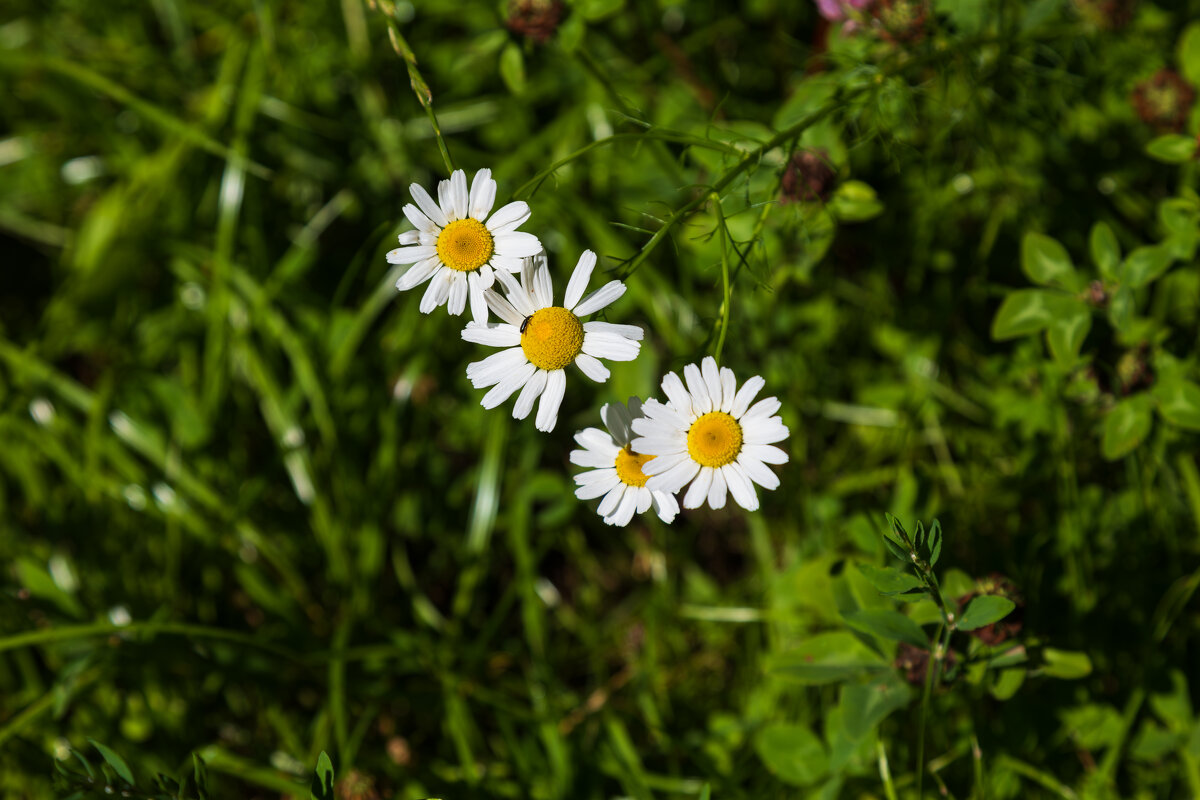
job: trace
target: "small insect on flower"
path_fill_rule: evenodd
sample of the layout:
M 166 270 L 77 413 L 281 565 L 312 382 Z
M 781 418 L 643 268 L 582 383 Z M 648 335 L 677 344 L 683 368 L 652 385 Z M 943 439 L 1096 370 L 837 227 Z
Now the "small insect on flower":
M 487 305 L 482 294 L 493 285 L 496 272 L 513 273 L 520 271 L 524 259 L 541 251 L 543 246 L 535 235 L 515 230 L 531 216 L 528 206 L 524 201 L 514 201 L 491 213 L 498 187 L 488 168 L 476 173 L 469 192 L 464 171 L 458 169 L 438 186 L 438 203 L 418 184 L 411 184 L 410 192 L 416 204 L 404 206 L 404 214 L 417 229 L 399 235 L 400 247 L 387 253 L 388 262 L 394 264 L 414 264 L 398 280 L 396 286 L 399 291 L 409 290 L 428 280 L 429 284 L 420 303 L 420 311 L 427 314 L 445 303 L 450 314 L 461 315 L 469 298 L 473 320 L 482 323 L 487 321 Z
M 597 321 L 582 322 L 580 318 L 605 308 L 624 294 L 626 286 L 618 279 L 583 297 L 596 261 L 595 252 L 584 251 L 566 287 L 563 307 L 553 305 L 553 289 L 545 254 L 526 260 L 520 283 L 505 273 L 497 271 L 497 278 L 504 287 L 507 299 L 491 289 L 484 294 L 489 307 L 503 321 L 499 323 L 468 323 L 461 336 L 467 341 L 507 349 L 467 366 L 467 376 L 476 388 L 491 387 L 480 403 L 486 408 L 495 408 L 520 388 L 521 392 L 512 411 L 515 419 L 524 419 L 541 396 L 536 422 L 537 429 L 546 432 L 553 430 L 566 385 L 565 368 L 573 363 L 591 380 L 604 383 L 611 373 L 599 360 L 631 361 L 637 357 L 643 332 L 640 327 Z
M 632 420 L 632 429 L 640 436 L 631 443 L 635 451 L 656 457 L 643 466 L 649 490 L 676 493 L 691 483 L 683 501 L 683 508 L 697 508 L 706 502 L 715 510 L 725 506 L 727 490 L 745 510 L 757 511 L 759 504 L 753 483 L 770 490 L 779 487 L 779 478 L 765 465 L 787 463 L 787 453 L 772 444 L 787 439 L 790 432 L 776 413 L 782 404 L 774 396 L 750 405 L 765 383 L 759 375 L 751 378 L 738 389 L 735 375 L 729 368 L 718 368 L 713 357 L 706 357 L 699 368 L 691 363 L 684 368 L 686 384 L 673 372 L 663 377 L 662 388 L 669 401 L 664 404 L 652 399 L 643 403 L 644 418 Z
M 602 497 L 597 510 L 606 524 L 621 526 L 629 524 L 635 513 L 643 513 L 652 508 L 664 522 L 670 523 L 678 513 L 679 507 L 675 497 L 668 492 L 650 490 L 646 485 L 648 478 L 642 468 L 655 457 L 638 453 L 631 448 L 633 420 L 642 418 L 642 402 L 636 397 L 630 397 L 627 406 L 618 402 L 601 407 L 601 417 L 607 429 L 587 428 L 575 434 L 575 439 L 584 449 L 571 451 L 570 461 L 579 466 L 593 468 L 575 475 L 577 497 L 586 500 Z

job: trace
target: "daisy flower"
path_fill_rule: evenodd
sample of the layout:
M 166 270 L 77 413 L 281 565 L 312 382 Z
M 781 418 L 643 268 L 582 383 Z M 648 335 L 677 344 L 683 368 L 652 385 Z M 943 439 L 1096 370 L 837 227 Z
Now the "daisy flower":
M 568 283 L 562 307 L 553 305 L 553 289 L 545 255 L 527 259 L 521 273 L 520 285 L 511 275 L 498 270 L 495 275 L 506 291 L 507 300 L 494 290 L 484 292 L 487 304 L 503 322 L 495 323 L 470 322 L 462 333 L 463 340 L 505 349 L 467 367 L 467 376 L 476 388 L 492 387 L 480 402 L 486 408 L 494 408 L 520 389 L 512 414 L 515 419 L 525 419 L 536 401 L 541 396 L 535 427 L 545 433 L 554 429 L 566 382 L 565 368 L 573 362 L 589 379 L 604 383 L 611 373 L 598 359 L 629 362 L 637 357 L 643 332 L 640 327 L 597 321 L 582 322 L 580 318 L 605 308 L 624 294 L 626 286 L 617 279 L 582 297 L 597 260 L 592 250 L 583 252 Z
M 430 281 L 418 308 L 426 315 L 445 303 L 450 314 L 461 315 L 469 298 L 474 321 L 487 321 L 487 307 L 482 293 L 493 286 L 495 272 L 514 273 L 520 271 L 523 258 L 534 255 L 543 250 L 540 241 L 532 234 L 515 230 L 531 216 L 528 206 L 524 201 L 513 201 L 491 214 L 498 188 L 489 169 L 481 169 L 475 175 L 469 193 L 464 170 L 456 170 L 438 185 L 438 203 L 418 184 L 410 184 L 410 193 L 417 205 L 407 204 L 402 211 L 416 229 L 399 235 L 401 247 L 386 253 L 389 264 L 413 264 L 397 281 L 396 289 L 405 291 Z
M 639 454 L 629 446 L 633 438 L 632 421 L 643 417 L 641 400 L 630 396 L 628 406 L 618 403 L 604 405 L 601 409 L 601 416 L 607 429 L 587 428 L 575 434 L 575 439 L 584 449 L 570 452 L 570 461 L 579 466 L 593 468 L 573 476 L 577 486 L 576 495 L 581 501 L 603 496 L 597 510 L 607 525 L 626 526 L 635 513 L 643 513 L 652 507 L 664 522 L 671 523 L 680 508 L 675 498 L 670 492 L 653 491 L 646 486 L 648 478 L 642 467 L 656 456 Z
M 693 363 L 683 369 L 687 387 L 674 372 L 666 374 L 661 384 L 669 402 L 647 400 L 643 407 L 644 418 L 633 420 L 631 427 L 639 436 L 630 443 L 635 451 L 655 457 L 642 467 L 649 477 L 646 487 L 652 491 L 678 492 L 691 482 L 683 501 L 683 508 L 697 508 L 707 502 L 714 510 L 725 506 L 727 489 L 737 503 L 750 512 L 759 508 L 754 482 L 768 489 L 778 488 L 779 478 L 765 465 L 787 463 L 787 453 L 772 444 L 786 439 L 790 432 L 776 413 L 782 404 L 774 396 L 750 405 L 765 383 L 759 375 L 747 380 L 739 391 L 735 376 L 729 368 L 718 368 L 713 357 L 705 357 L 699 369 Z

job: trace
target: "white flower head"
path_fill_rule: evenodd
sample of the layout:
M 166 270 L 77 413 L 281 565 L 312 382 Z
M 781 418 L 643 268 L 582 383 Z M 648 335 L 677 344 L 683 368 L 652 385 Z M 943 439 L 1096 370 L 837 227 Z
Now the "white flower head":
M 648 399 L 643 406 L 644 418 L 632 420 L 632 429 L 640 436 L 632 441 L 634 451 L 656 457 L 642 468 L 649 477 L 646 486 L 652 491 L 680 492 L 690 481 L 691 485 L 683 499 L 683 508 L 697 508 L 706 502 L 715 510 L 725 506 L 727 490 L 744 509 L 754 511 L 760 507 L 753 483 L 773 490 L 779 486 L 779 478 L 765 465 L 787 463 L 787 453 L 772 444 L 786 439 L 790 432 L 776 413 L 782 404 L 774 396 L 750 405 L 766 382 L 759 376 L 751 377 L 739 390 L 733 370 L 718 367 L 713 357 L 705 357 L 700 368 L 693 364 L 685 366 L 686 388 L 676 373 L 667 373 L 661 384 L 668 403 Z
M 619 403 L 606 404 L 601 409 L 601 416 L 607 429 L 587 428 L 575 434 L 575 439 L 584 449 L 570 452 L 570 461 L 579 466 L 591 468 L 574 476 L 577 498 L 587 500 L 602 497 L 597 510 L 606 524 L 621 526 L 629 524 L 635 513 L 641 514 L 652 508 L 664 522 L 671 523 L 680 508 L 672 493 L 648 489 L 643 466 L 656 457 L 637 453 L 630 445 L 633 438 L 632 421 L 643 417 L 642 402 L 636 397 L 630 397 L 627 405 Z
M 417 205 L 407 204 L 402 211 L 416 229 L 399 235 L 400 247 L 386 253 L 389 264 L 413 264 L 397 281 L 396 288 L 401 291 L 409 290 L 428 280 L 429 284 L 419 306 L 421 312 L 427 314 L 445 303 L 450 314 L 461 315 L 469 298 L 473 320 L 483 323 L 487 321 L 487 307 L 482 293 L 492 286 L 496 272 L 513 273 L 520 271 L 524 258 L 540 253 L 542 246 L 536 235 L 515 230 L 531 216 L 525 201 L 513 201 L 491 214 L 498 188 L 488 168 L 476 173 L 469 191 L 464 170 L 455 170 L 449 180 L 442 180 L 438 187 L 438 203 L 418 184 L 410 184 L 410 192 Z
M 544 254 L 526 260 L 519 283 L 504 271 L 495 273 L 506 292 L 507 300 L 494 290 L 484 292 L 487 304 L 503 322 L 495 323 L 470 322 L 462 333 L 463 340 L 506 349 L 467 366 L 466 374 L 476 388 L 492 387 L 480 401 L 489 410 L 502 403 L 520 388 L 512 417 L 523 420 L 532 410 L 535 401 L 541 396 L 536 422 L 537 429 L 546 433 L 554 429 L 566 385 L 565 368 L 573 363 L 589 378 L 604 383 L 611 373 L 598 359 L 632 362 L 638 355 L 643 334 L 641 327 L 597 321 L 582 322 L 580 318 L 605 308 L 624 294 L 626 286 L 616 279 L 583 297 L 597 258 L 592 251 L 583 252 L 568 283 L 562 307 L 553 305 L 553 287 Z

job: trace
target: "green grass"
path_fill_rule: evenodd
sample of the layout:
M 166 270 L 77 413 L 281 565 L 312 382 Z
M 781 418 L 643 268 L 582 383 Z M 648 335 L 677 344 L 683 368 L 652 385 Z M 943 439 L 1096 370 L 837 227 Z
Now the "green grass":
M 213 798 L 304 796 L 323 750 L 332 758 L 340 798 L 1187 797 L 1200 795 L 1199 659 L 1200 475 L 1197 470 L 1200 210 L 1195 162 L 1163 163 L 1145 152 L 1160 131 L 1138 119 L 1132 87 L 1166 65 L 1200 83 L 1199 7 L 1139 5 L 1125 28 L 1105 30 L 1076 3 L 935 2 L 921 37 L 893 42 L 866 23 L 854 37 L 826 32 L 813 4 L 779 0 L 740 3 L 576 0 L 544 46 L 506 29 L 504 2 L 41 2 L 9 0 L 0 19 L 0 705 L 0 796 L 22 798 L 102 796 L 106 782 L 140 796 L 198 797 L 198 774 Z M 431 187 L 453 167 L 494 170 L 502 200 L 527 199 L 560 291 L 583 249 L 600 254 L 597 277 L 626 279 L 629 291 L 606 318 L 646 328 L 641 356 L 597 386 L 574 372 L 553 434 L 482 407 L 463 370 L 486 351 L 459 338 L 464 318 L 418 314 L 419 291 L 398 294 L 384 254 L 395 246 L 410 182 Z M 743 380 L 762 374 L 791 432 L 779 491 L 760 492 L 761 512 L 687 510 L 669 527 L 651 515 L 612 529 L 573 494 L 572 432 L 598 423 L 603 402 L 660 395 L 661 376 L 714 353 Z M 957 626 L 958 600 L 997 572 L 1010 580 L 1024 616 L 1017 638 L 991 649 Z M 779 203 L 788 157 L 818 147 L 837 170 L 839 187 L 826 203 Z M 931 570 L 902 573 L 884 541 L 891 512 L 910 530 L 939 518 L 945 542 Z M 910 680 L 898 644 L 914 627 L 956 653 Z M 1060 241 L 1071 270 L 1047 276 L 1022 253 L 1030 231 Z M 1045 342 L 1040 331 L 1086 317 L 1078 343 Z M 1032 286 L 1070 296 L 1065 307 L 1018 306 Z M 1129 256 L 1148 244 L 1171 251 L 1161 275 Z M 1094 263 L 1093 225 L 1108 225 L 1118 252 Z M 912 578 L 919 595 L 885 597 L 878 582 Z M 1092 279 L 1107 282 L 1103 305 L 1081 300 Z M 156 788 L 155 774 L 189 778 L 185 790 Z M 1035 315 L 1006 331 L 998 309 Z

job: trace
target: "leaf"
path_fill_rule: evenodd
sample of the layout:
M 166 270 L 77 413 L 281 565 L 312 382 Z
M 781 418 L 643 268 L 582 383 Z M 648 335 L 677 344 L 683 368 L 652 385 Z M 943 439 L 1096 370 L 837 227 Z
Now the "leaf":
M 1163 419 L 1176 426 L 1190 430 L 1200 430 L 1200 386 L 1190 381 L 1180 378 L 1164 380 L 1155 386 L 1153 392 L 1158 402 L 1158 410 Z
M 913 692 L 895 671 L 890 671 L 882 676 L 864 683 L 849 682 L 844 685 L 840 702 L 845 733 L 853 740 L 860 740 L 894 711 L 905 707 L 912 700 Z
M 943 535 L 939 520 L 935 519 L 931 525 L 929 537 L 929 551 L 927 560 L 930 567 L 935 566 L 939 560 L 942 549 L 943 539 Z
M 1039 289 L 1023 289 L 1011 292 L 1003 301 L 993 320 L 991 335 L 994 340 L 1002 340 L 1016 338 L 1040 332 L 1053 321 L 1054 316 L 1051 310 L 1050 292 Z
M 999 621 L 1008 615 L 1015 607 L 1015 603 L 1010 599 L 996 595 L 983 595 L 973 598 L 960 618 L 957 626 L 959 630 L 968 631 L 974 630 Z
M 1197 141 L 1195 137 L 1173 134 L 1166 134 L 1152 140 L 1146 145 L 1145 152 L 1151 157 L 1159 161 L 1167 163 L 1184 163 L 1196 157 Z
M 1064 679 L 1077 679 L 1085 677 L 1091 673 L 1092 667 L 1089 657 L 1084 653 L 1072 651 L 1065 651 L 1052 648 L 1043 648 L 1042 655 L 1044 660 L 1043 673 L 1049 676 Z
M 893 609 L 862 609 L 843 616 L 848 626 L 855 630 L 882 638 L 889 641 L 902 641 L 927 650 L 929 646 L 928 638 L 920 626 L 909 617 Z
M 1069 288 L 1073 283 L 1075 272 L 1073 265 L 1065 249 L 1059 242 L 1051 237 L 1035 232 L 1027 232 L 1022 241 L 1021 252 L 1021 266 L 1026 275 L 1035 283 L 1045 286 L 1054 286 Z
M 1110 410 L 1104 420 L 1102 438 L 1102 455 L 1109 460 L 1118 460 L 1133 450 L 1150 432 L 1152 421 L 1150 407 L 1143 399 L 1135 397 L 1123 400 Z
M 771 773 L 786 783 L 797 786 L 805 786 L 817 782 L 828 772 L 828 756 L 822 742 L 807 726 L 787 723 L 774 723 L 762 728 L 755 741 L 755 749 L 760 759 Z
M 815 635 L 796 646 L 775 656 L 769 664 L 768 670 L 800 681 L 807 684 L 820 684 L 833 682 L 886 668 L 887 664 L 881 656 L 871 649 L 853 634 L 847 631 L 834 631 Z
M 1091 311 L 1084 303 L 1078 302 L 1071 314 L 1055 318 L 1046 331 L 1047 344 L 1056 362 L 1063 366 L 1070 366 L 1078 360 L 1080 350 L 1091 327 Z
M 1167 248 L 1160 245 L 1153 246 L 1142 246 L 1131 251 L 1126 259 L 1123 270 L 1125 283 L 1134 288 L 1142 287 L 1156 279 L 1170 268 L 1172 261 L 1172 254 Z
M 1024 683 L 1026 676 L 1026 669 L 1013 667 L 994 672 L 994 678 L 989 690 L 993 697 L 1002 701 L 1010 699 Z
M 204 760 L 199 753 L 193 753 L 194 778 L 196 785 L 196 789 L 198 796 L 198 800 L 209 800 L 208 777 L 207 766 Z
M 1118 331 L 1123 331 L 1132 323 L 1134 307 L 1134 296 L 1131 288 L 1127 286 L 1121 286 L 1112 296 L 1110 303 L 1108 316 L 1110 324 Z
M 1092 228 L 1089 241 L 1092 260 L 1103 278 L 1116 281 L 1121 260 L 1120 246 L 1115 234 L 1110 226 L 1104 222 L 1097 222 Z
M 499 61 L 499 69 L 501 77 L 508 88 L 514 95 L 519 95 L 524 93 L 526 83 L 524 61 L 520 47 L 514 42 L 509 42 L 502 50 Z
M 859 571 L 876 589 L 885 594 L 895 594 L 911 590 L 920 587 L 922 584 L 920 579 L 914 575 L 891 567 L 882 568 L 867 564 L 855 564 Z
M 322 751 L 319 756 L 313 780 L 310 789 L 310 800 L 335 800 L 334 789 L 335 777 L 332 763 L 326 752 Z
M 104 759 L 123 780 L 132 787 L 134 784 L 134 779 L 129 767 L 123 759 L 116 753 L 106 746 L 89 737 L 88 741 L 94 746 Z
M 863 222 L 878 216 L 885 208 L 879 200 L 873 187 L 861 181 L 849 180 L 839 185 L 829 204 L 830 210 L 840 222 Z
M 1180 71 L 1188 82 L 1194 85 L 1200 85 L 1200 23 L 1192 22 L 1184 30 L 1177 43 L 1176 58 Z

